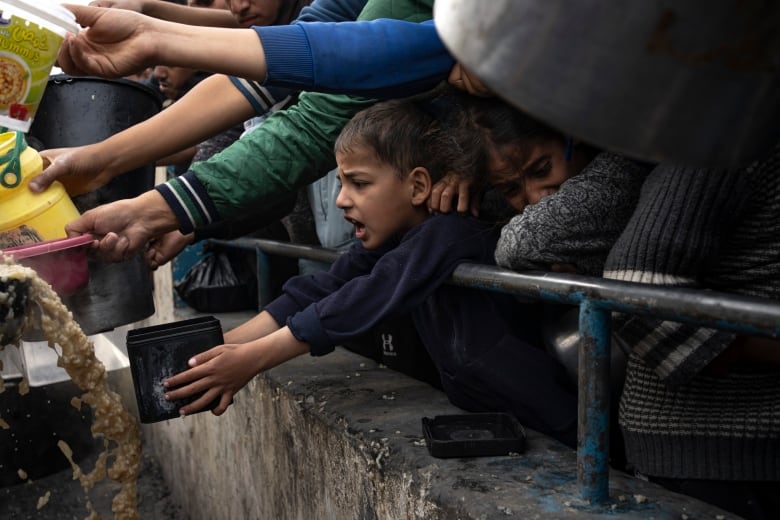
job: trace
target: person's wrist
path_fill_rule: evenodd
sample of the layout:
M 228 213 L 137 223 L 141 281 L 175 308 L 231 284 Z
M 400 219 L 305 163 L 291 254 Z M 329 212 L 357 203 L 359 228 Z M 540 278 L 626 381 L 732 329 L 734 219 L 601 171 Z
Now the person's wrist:
M 100 141 L 96 143 L 85 145 L 81 151 L 82 155 L 90 157 L 93 165 L 103 165 L 97 170 L 101 178 L 105 178 L 106 182 L 124 172 L 133 169 L 131 168 L 124 169 L 123 158 L 126 155 L 122 153 L 112 153 L 111 147 L 106 145 L 106 141 Z
M 147 228 L 152 236 L 160 236 L 164 234 L 178 229 L 178 222 L 174 213 L 161 194 L 155 190 L 150 190 L 133 199 L 133 205 L 144 220 L 144 224 Z
M 194 27 L 167 21 L 156 17 L 151 17 L 145 21 L 144 34 L 147 36 L 145 41 L 150 45 L 149 55 L 145 61 L 146 65 L 152 67 L 160 64 L 172 66 L 184 66 L 180 63 L 182 54 L 189 51 L 188 47 L 189 35 L 181 31 L 182 27 L 194 28 Z

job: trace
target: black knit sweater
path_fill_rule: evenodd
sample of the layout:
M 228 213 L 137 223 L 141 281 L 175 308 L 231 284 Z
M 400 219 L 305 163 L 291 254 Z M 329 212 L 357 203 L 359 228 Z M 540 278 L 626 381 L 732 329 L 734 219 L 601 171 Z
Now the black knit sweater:
M 619 316 L 615 323 L 614 331 L 633 348 L 629 360 L 626 383 L 620 405 L 620 422 L 624 431 L 628 460 L 643 474 L 673 478 L 741 480 L 780 480 L 780 366 L 735 366 L 727 375 L 714 377 L 703 369 L 734 340 L 734 334 L 634 316 Z M 777 301 L 780 297 L 780 146 L 766 159 L 741 170 L 703 170 L 663 165 L 654 169 L 643 186 L 637 210 L 608 257 L 604 273 L 607 278 L 681 287 L 692 287 L 757 296 Z

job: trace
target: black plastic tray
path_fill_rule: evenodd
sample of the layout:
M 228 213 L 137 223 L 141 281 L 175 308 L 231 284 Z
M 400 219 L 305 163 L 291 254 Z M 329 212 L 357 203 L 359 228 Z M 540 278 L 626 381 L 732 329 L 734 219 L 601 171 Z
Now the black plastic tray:
M 432 418 L 422 417 L 423 432 L 430 454 L 435 457 L 442 458 L 490 456 L 506 455 L 510 453 L 522 453 L 525 449 L 525 432 L 523 427 L 512 415 L 505 413 L 474 413 L 470 414 L 443 415 Z
M 223 343 L 221 324 L 215 317 L 211 316 L 136 329 L 128 330 L 126 344 L 139 412 L 140 422 L 145 423 L 157 422 L 179 416 L 179 408 L 196 400 L 201 394 L 180 401 L 168 401 L 163 397 L 167 390 L 161 385 L 164 379 L 189 368 L 188 360 L 195 355 Z M 201 411 L 211 410 L 218 405 L 220 399 L 216 399 Z

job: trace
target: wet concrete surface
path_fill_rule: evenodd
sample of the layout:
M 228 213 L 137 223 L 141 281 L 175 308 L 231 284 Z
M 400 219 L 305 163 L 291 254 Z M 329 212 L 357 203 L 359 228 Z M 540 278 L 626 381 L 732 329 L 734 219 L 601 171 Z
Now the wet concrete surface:
M 0 520 L 79 520 L 88 518 L 87 499 L 91 502 L 100 518 L 106 520 L 114 518 L 111 508 L 111 503 L 119 488 L 119 484 L 108 479 L 99 482 L 86 496 L 78 480 L 74 480 L 72 470 L 68 468 L 35 480 L 0 488 Z M 185 520 L 185 516 L 173 501 L 156 460 L 148 455 L 144 455 L 137 484 L 139 518 L 145 520 Z M 94 454 L 78 463 L 85 472 L 93 468 L 99 450 L 95 450 Z M 41 499 L 49 493 L 48 501 Z M 39 501 L 46 503 L 38 508 Z

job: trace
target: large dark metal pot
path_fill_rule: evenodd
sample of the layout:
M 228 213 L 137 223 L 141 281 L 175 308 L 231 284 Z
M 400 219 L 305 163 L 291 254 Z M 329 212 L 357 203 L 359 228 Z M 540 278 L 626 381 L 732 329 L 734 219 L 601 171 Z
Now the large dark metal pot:
M 767 152 L 780 138 L 780 2 L 772 0 L 740 1 L 676 0 L 617 2 L 613 0 L 587 0 L 576 2 L 564 0 L 436 0 L 434 14 L 437 30 L 455 57 L 474 72 L 496 93 L 530 114 L 578 138 L 615 151 L 650 160 L 666 160 L 706 166 L 745 164 Z
M 51 77 L 28 136 L 32 145 L 43 149 L 78 146 L 95 143 L 153 116 L 161 109 L 160 97 L 150 88 L 134 81 L 57 75 Z M 85 289 L 63 299 L 86 334 L 95 334 L 146 318 L 154 313 L 152 276 L 140 254 L 127 261 L 120 263 L 107 263 L 90 259 L 90 282 Z M 82 212 L 103 204 L 139 195 L 154 187 L 155 164 L 149 164 L 119 176 L 102 188 L 73 198 L 76 207 Z

